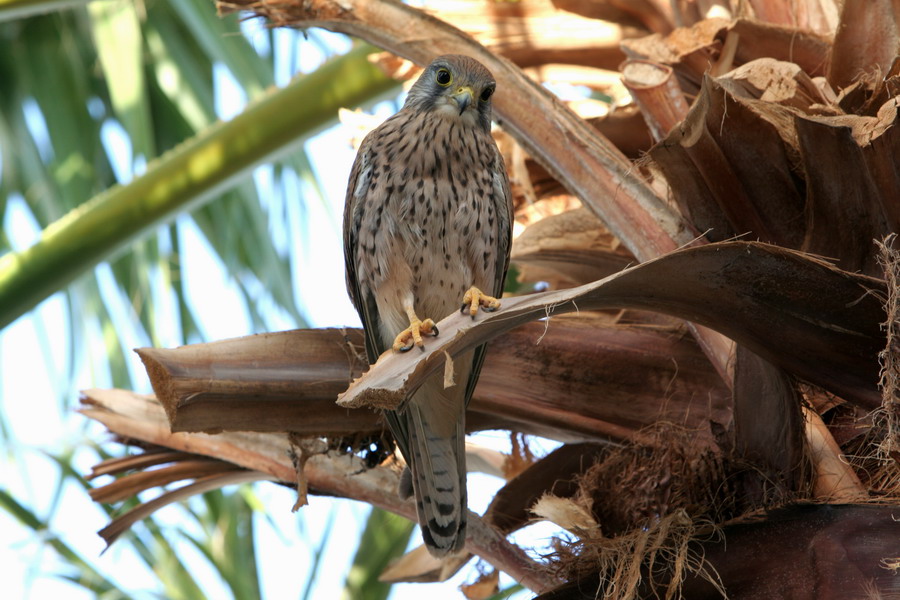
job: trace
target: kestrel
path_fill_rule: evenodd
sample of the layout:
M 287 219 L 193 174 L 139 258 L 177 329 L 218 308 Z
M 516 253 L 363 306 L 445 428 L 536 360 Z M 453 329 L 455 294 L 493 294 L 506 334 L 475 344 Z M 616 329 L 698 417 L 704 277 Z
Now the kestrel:
M 479 308 L 497 310 L 509 261 L 512 209 L 508 180 L 502 157 L 490 135 L 491 99 L 496 83 L 488 70 L 474 59 L 455 54 L 436 58 L 413 85 L 401 110 L 370 133 L 361 144 L 349 179 L 344 216 L 344 243 L 348 290 L 365 328 L 367 353 L 371 363 L 388 347 L 398 352 L 424 346 L 423 336 L 439 335 L 434 323 L 460 307 L 474 318 Z M 457 552 L 464 546 L 467 510 L 465 451 L 465 409 L 480 372 L 484 346 L 454 360 L 456 380 L 465 384 L 444 388 L 442 373 L 432 375 L 398 411 L 386 411 L 386 419 L 410 470 L 401 476 L 400 496 L 409 497 L 411 482 L 425 545 L 435 557 Z

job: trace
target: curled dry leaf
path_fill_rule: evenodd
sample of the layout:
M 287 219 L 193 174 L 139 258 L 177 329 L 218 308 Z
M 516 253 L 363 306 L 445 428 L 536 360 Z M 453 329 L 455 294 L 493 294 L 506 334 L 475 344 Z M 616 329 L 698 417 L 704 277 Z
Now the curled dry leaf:
M 799 30 L 795 27 L 763 22 L 758 20 L 741 18 L 734 21 L 720 36 L 732 33 L 738 35 L 740 40 L 736 49 L 735 60 L 736 64 L 743 64 L 759 58 L 768 58 L 795 63 L 812 77 L 825 75 L 831 48 L 831 36 L 807 30 Z
M 568 498 L 559 497 L 548 493 L 538 498 L 528 511 L 536 517 L 551 522 L 576 535 L 580 535 L 587 531 L 595 532 L 599 531 L 599 526 L 590 512 L 580 503 Z
M 873 240 L 881 240 L 892 231 L 900 231 L 900 209 L 896 200 L 900 197 L 900 179 L 896 171 L 896 158 L 900 149 L 900 129 L 898 119 L 899 96 L 888 101 L 876 117 L 841 116 L 837 117 L 808 117 L 796 119 L 796 131 L 807 187 L 807 227 L 803 248 L 811 252 L 824 253 L 839 259 L 841 268 L 879 275 L 883 272 L 877 262 L 877 248 Z
M 387 583 L 398 583 L 402 582 L 415 583 L 424 583 L 443 582 L 456 574 L 471 558 L 471 553 L 462 553 L 449 556 L 442 559 L 436 558 L 429 553 L 424 545 L 420 545 L 405 554 L 394 561 L 379 575 L 378 580 Z
M 644 59 L 673 66 L 685 65 L 687 68 L 677 69 L 685 74 L 697 72 L 702 73 L 705 69 L 701 62 L 711 62 L 710 58 L 720 49 L 721 43 L 717 41 L 717 35 L 730 24 L 726 19 L 705 19 L 689 27 L 680 27 L 665 35 L 655 34 L 641 38 L 626 40 L 622 45 L 624 51 L 631 59 Z
M 810 112 L 815 110 L 837 114 L 838 110 L 834 108 L 828 109 L 835 95 L 826 91 L 795 63 L 780 61 L 770 58 L 761 58 L 746 63 L 716 78 L 717 82 L 731 94 L 794 107 L 801 110 Z
M 91 489 L 89 493 L 91 499 L 97 502 L 110 503 L 120 502 L 150 489 L 189 479 L 200 479 L 214 474 L 240 470 L 230 463 L 208 459 L 199 459 L 195 457 L 188 459 L 183 459 L 170 466 L 138 471 L 119 478 L 108 484 Z M 144 463 L 140 466 L 134 466 L 130 468 L 147 469 L 150 463 Z
M 476 581 L 470 584 L 464 584 L 460 586 L 460 590 L 467 600 L 488 600 L 496 595 L 499 590 L 499 571 L 492 570 L 488 573 L 482 574 Z
M 579 488 L 577 478 L 594 463 L 595 459 L 608 451 L 608 446 L 604 444 L 582 443 L 584 444 L 567 444 L 562 446 L 536 462 L 511 480 L 498 491 L 484 515 L 485 521 L 503 533 L 508 534 L 526 525 L 533 519 L 534 505 L 542 498 L 549 495 L 557 499 L 566 499 L 576 494 Z M 540 514 L 542 518 L 547 518 L 563 526 L 559 521 Z

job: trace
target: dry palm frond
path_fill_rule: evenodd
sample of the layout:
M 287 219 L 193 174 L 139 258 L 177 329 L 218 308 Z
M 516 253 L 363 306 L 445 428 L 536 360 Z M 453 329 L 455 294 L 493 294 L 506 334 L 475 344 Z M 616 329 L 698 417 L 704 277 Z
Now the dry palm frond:
M 191 473 L 179 471 L 180 478 L 194 478 L 193 483 L 165 493 L 118 518 L 100 533 L 111 542 L 134 523 L 169 503 L 227 485 L 266 479 L 297 487 L 298 474 L 291 458 L 291 443 L 287 434 L 263 433 L 224 433 L 217 435 L 198 433 L 174 433 L 169 430 L 164 411 L 154 398 L 123 391 L 89 390 L 84 392 L 82 414 L 103 424 L 123 441 L 144 445 L 161 446 L 190 453 L 197 469 Z M 402 501 L 396 493 L 399 477 L 398 470 L 385 465 L 367 470 L 359 457 L 330 452 L 311 455 L 303 466 L 302 476 L 311 490 L 318 493 L 361 500 L 410 519 L 415 519 L 415 503 Z M 557 582 L 544 568 L 485 524 L 479 516 L 469 512 L 466 548 L 500 569 L 515 576 L 526 586 L 536 591 L 548 589 Z M 164 468 L 136 483 L 135 491 L 174 478 Z M 136 461 L 140 466 L 151 463 L 159 458 L 155 454 L 146 461 Z M 174 468 L 187 457 L 179 454 Z M 201 471 L 210 470 L 212 474 L 200 475 Z M 109 471 L 107 464 L 99 471 Z

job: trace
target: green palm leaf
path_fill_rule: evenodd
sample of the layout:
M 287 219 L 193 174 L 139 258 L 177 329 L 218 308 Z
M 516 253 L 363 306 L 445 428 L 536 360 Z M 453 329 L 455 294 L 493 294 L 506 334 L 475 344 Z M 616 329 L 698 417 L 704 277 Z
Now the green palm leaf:
M 269 94 L 230 122 L 217 124 L 152 163 L 145 174 L 127 185 L 113 187 L 73 210 L 45 230 L 40 241 L 29 249 L 0 257 L 0 328 L 101 260 L 113 254 L 158 224 L 212 197 L 260 162 L 291 149 L 302 135 L 309 135 L 331 120 L 340 106 L 359 104 L 397 85 L 364 59 L 369 50 L 362 48 L 343 58 L 330 62 L 311 75 L 299 78 L 287 87 Z
M 378 578 L 391 561 L 402 555 L 406 549 L 415 526 L 411 521 L 373 506 L 370 512 L 366 526 L 360 539 L 355 557 L 345 583 L 344 598 L 355 600 L 386 600 L 390 591 L 390 584 L 380 582 Z

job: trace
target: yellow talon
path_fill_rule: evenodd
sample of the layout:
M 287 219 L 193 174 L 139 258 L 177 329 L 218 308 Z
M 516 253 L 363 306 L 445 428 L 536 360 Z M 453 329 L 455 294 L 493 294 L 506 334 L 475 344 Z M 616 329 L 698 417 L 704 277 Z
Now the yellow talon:
M 468 307 L 470 316 L 474 319 L 480 306 L 485 312 L 492 312 L 497 310 L 500 306 L 500 300 L 491 296 L 485 294 L 474 285 L 465 293 L 461 307 L 461 312 L 465 313 Z
M 408 307 L 406 310 L 410 321 L 410 326 L 397 335 L 392 346 L 393 350 L 397 352 L 406 352 L 417 346 L 424 351 L 423 335 L 429 335 L 435 338 L 439 333 L 438 329 L 432 319 L 419 320 L 412 308 Z

